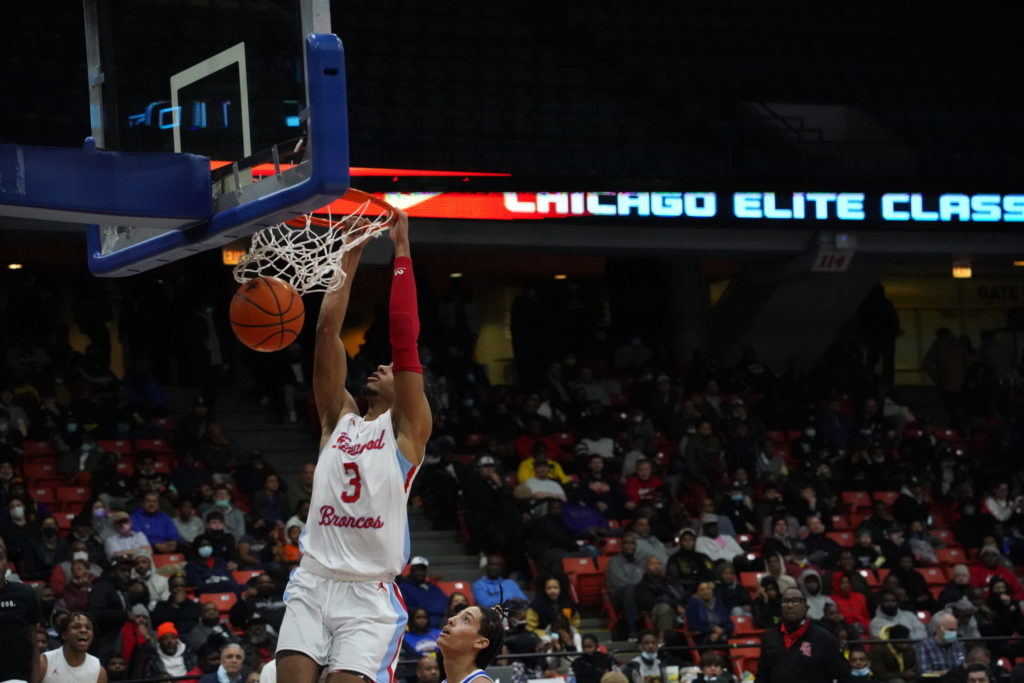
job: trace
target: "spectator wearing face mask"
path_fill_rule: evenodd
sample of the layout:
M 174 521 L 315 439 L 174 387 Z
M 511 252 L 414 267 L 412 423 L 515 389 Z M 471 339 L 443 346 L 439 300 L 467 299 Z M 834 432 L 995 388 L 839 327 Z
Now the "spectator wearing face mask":
M 108 561 L 118 557 L 132 558 L 138 552 L 146 551 L 152 554 L 152 549 L 144 533 L 133 531 L 131 517 L 125 512 L 116 512 L 110 515 L 111 522 L 115 533 L 107 537 L 104 542 L 105 549 Z
M 59 537 L 57 521 L 52 517 L 42 518 L 39 524 L 40 536 L 30 540 L 23 556 L 20 569 L 24 580 L 45 581 L 49 579 L 57 565 L 68 560 L 70 552 L 67 542 Z
M 241 510 L 234 506 L 231 491 L 225 484 L 219 484 L 214 488 L 212 506 L 200 504 L 199 509 L 208 520 L 210 510 L 215 510 L 221 513 L 225 532 L 237 540 L 245 533 L 245 517 Z
M 185 571 L 188 583 L 196 589 L 198 593 L 210 593 L 237 592 L 238 587 L 226 562 L 221 558 L 214 555 L 212 543 L 204 537 L 200 537 L 194 545 L 193 556 L 186 565 Z
M 667 680 L 663 670 L 663 663 L 658 655 L 660 644 L 659 638 L 654 631 L 647 630 L 641 633 L 639 639 L 640 655 L 628 661 L 622 672 L 631 683 L 644 683 L 649 680 L 654 679 L 663 681 Z
M 229 569 L 234 570 L 238 568 L 236 563 L 237 557 L 237 548 L 236 544 L 237 538 L 225 531 L 224 516 L 219 509 L 213 509 L 206 514 L 206 530 L 192 542 L 194 546 L 207 541 L 212 547 L 212 555 L 229 564 Z
M 959 640 L 957 633 L 957 620 L 954 615 L 944 610 L 935 614 L 931 623 L 932 637 L 928 638 L 917 643 L 915 650 L 919 673 L 926 674 L 942 675 L 964 662 L 966 654 L 963 642 Z
M 4 539 L 11 562 L 20 564 L 32 538 L 38 534 L 38 526 L 34 520 L 30 520 L 23 499 L 14 497 L 9 500 L 7 508 L 8 519 L 0 527 L 0 535 Z

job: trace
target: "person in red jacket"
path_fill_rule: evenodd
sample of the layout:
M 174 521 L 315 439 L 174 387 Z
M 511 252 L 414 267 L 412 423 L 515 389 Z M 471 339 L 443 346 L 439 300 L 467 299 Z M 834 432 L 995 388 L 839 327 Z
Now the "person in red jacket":
M 1024 587 L 1014 573 L 1002 563 L 1000 553 L 995 546 L 987 545 L 980 550 L 979 557 L 980 563 L 970 567 L 970 582 L 972 586 L 988 589 L 992 576 L 998 576 L 1006 581 L 1015 601 L 1024 600 Z
M 843 618 L 852 630 L 856 631 L 856 636 L 864 635 L 869 633 L 870 617 L 865 596 L 859 592 L 853 591 L 853 580 L 851 576 L 851 571 L 840 576 L 838 589 L 830 596 L 835 603 Z
M 642 501 L 650 499 L 656 491 L 660 489 L 664 484 L 663 480 L 653 473 L 653 462 L 648 459 L 641 459 L 637 461 L 635 473 L 626 479 L 625 492 L 627 499 L 625 507 L 631 510 L 635 509 Z

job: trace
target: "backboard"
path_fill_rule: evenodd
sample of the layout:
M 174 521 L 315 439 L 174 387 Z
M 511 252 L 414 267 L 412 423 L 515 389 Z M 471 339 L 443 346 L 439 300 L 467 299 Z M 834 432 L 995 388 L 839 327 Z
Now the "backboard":
M 348 182 L 347 129 L 343 48 L 330 27 L 329 0 L 84 0 L 92 134 L 98 148 L 126 153 L 192 154 L 210 159 L 210 216 L 170 231 L 160 227 L 104 225 L 89 229 L 90 269 L 98 275 L 126 275 L 238 239 L 260 228 L 299 216 L 345 193 Z

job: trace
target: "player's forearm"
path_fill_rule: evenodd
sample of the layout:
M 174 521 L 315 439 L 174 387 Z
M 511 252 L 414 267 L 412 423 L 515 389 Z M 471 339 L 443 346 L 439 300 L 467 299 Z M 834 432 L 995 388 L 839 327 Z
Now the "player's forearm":
M 395 240 L 396 255 L 394 261 L 394 272 L 390 300 L 390 339 L 395 372 L 404 371 L 423 373 L 418 352 L 418 338 L 420 325 L 418 315 L 418 300 L 411 258 L 409 256 L 408 239 Z
M 342 257 L 342 268 L 346 274 L 343 284 L 337 289 L 326 293 L 323 299 L 318 317 L 317 332 L 335 336 L 339 334 L 347 312 L 353 282 L 358 263 L 357 258 L 349 258 L 351 252 Z

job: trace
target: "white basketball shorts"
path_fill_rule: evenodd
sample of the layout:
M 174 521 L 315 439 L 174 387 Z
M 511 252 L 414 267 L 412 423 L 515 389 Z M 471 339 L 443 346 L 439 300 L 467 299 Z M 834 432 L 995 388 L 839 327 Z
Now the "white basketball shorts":
M 300 567 L 293 571 L 284 594 L 286 611 L 277 643 L 277 652 L 296 651 L 307 655 L 330 672 L 344 670 L 358 673 L 377 683 L 391 683 L 408 618 L 404 601 L 397 586 L 393 582 L 377 581 L 340 581 L 317 576 Z

